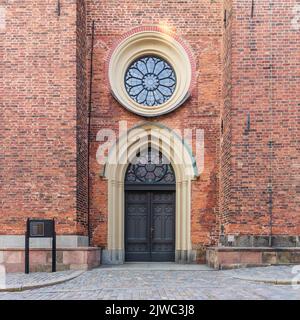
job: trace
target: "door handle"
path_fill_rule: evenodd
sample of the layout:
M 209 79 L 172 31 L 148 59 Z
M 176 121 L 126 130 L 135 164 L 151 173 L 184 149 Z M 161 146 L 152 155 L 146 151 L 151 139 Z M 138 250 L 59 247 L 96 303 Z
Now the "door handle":
M 153 227 L 151 227 L 151 237 L 153 237 L 153 233 L 155 230 L 155 228 Z

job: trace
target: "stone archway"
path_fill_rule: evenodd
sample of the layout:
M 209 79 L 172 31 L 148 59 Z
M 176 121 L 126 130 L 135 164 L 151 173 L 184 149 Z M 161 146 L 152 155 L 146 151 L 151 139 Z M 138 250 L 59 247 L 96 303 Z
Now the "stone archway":
M 124 187 L 124 180 L 126 171 L 129 163 L 135 157 L 138 150 L 144 149 L 150 143 L 156 149 L 169 159 L 175 172 L 176 180 L 176 229 L 175 252 L 175 261 L 179 263 L 187 263 L 195 260 L 195 253 L 192 249 L 191 242 L 191 181 L 198 176 L 196 162 L 189 148 L 175 132 L 164 126 L 152 123 L 145 123 L 129 130 L 127 134 L 121 137 L 112 148 L 108 156 L 104 171 L 104 176 L 108 181 L 108 230 L 107 249 L 103 251 L 103 263 L 108 264 L 119 264 L 124 262 Z

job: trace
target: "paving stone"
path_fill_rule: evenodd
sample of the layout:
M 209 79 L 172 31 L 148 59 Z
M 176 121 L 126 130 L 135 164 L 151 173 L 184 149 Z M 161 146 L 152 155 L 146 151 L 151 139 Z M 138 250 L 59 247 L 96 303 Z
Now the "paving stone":
M 171 299 L 180 300 L 232 300 L 236 299 L 247 300 L 287 299 L 300 300 L 300 286 L 282 285 L 250 281 L 242 278 L 261 279 L 275 279 L 279 278 L 292 279 L 295 275 L 291 266 L 281 266 L 261 268 L 228 270 L 224 271 L 187 269 L 183 265 L 182 270 L 158 270 L 130 268 L 99 268 L 86 272 L 74 279 L 67 282 L 47 287 L 21 292 L 0 293 L 0 300 L 20 300 L 24 299 L 33 300 L 101 300 L 123 300 L 127 299 L 142 300 L 156 299 L 161 300 Z M 34 274 L 33 277 L 38 280 L 45 279 L 48 274 Z

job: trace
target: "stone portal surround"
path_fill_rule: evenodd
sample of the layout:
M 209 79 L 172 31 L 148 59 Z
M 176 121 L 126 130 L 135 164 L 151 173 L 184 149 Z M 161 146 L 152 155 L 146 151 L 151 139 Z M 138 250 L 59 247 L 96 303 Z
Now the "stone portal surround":
M 108 180 L 108 229 L 107 248 L 103 253 L 103 263 L 108 264 L 122 264 L 124 260 L 125 245 L 124 240 L 124 182 L 126 170 L 131 160 L 135 157 L 137 150 L 142 150 L 147 147 L 150 141 L 153 147 L 162 152 L 170 161 L 174 169 L 176 180 L 176 243 L 175 247 L 176 253 L 176 262 L 181 263 L 187 263 L 195 261 L 196 257 L 196 252 L 192 249 L 191 236 L 191 186 L 192 180 L 196 179 L 198 175 L 197 164 L 188 146 L 170 129 L 159 124 L 145 122 L 129 130 L 127 135 L 122 136 L 111 149 L 102 176 Z M 182 153 L 177 151 L 182 149 Z

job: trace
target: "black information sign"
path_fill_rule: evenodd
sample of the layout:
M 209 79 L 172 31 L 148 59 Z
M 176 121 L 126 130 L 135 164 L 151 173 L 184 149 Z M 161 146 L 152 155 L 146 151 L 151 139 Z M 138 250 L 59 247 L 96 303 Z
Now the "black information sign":
M 56 241 L 55 224 L 55 220 L 27 219 L 27 223 L 25 237 L 25 273 L 28 274 L 29 272 L 29 247 L 30 238 L 52 238 L 52 272 L 56 272 Z

